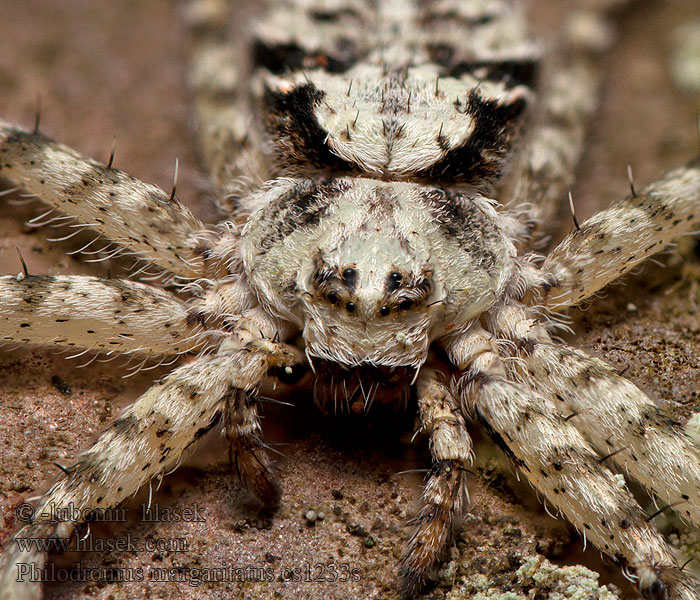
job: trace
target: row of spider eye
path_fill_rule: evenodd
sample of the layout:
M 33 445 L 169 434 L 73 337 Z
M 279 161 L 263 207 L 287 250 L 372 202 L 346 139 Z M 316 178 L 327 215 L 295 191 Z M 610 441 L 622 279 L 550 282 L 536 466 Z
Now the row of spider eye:
M 414 306 L 414 301 L 405 297 L 398 305 L 399 310 L 404 311 L 410 310 Z M 340 298 L 337 292 L 333 291 L 329 291 L 326 297 L 329 302 L 334 306 L 338 305 Z M 356 275 L 355 269 L 349 268 L 343 272 L 343 277 L 346 281 L 352 278 Z M 392 272 L 389 276 L 392 281 L 397 284 L 401 281 L 403 277 L 401 273 L 396 272 Z M 381 317 L 387 317 L 391 312 L 391 307 L 386 305 L 381 306 L 379 313 Z M 356 309 L 356 304 L 350 301 L 346 303 L 345 308 L 348 313 L 353 313 Z

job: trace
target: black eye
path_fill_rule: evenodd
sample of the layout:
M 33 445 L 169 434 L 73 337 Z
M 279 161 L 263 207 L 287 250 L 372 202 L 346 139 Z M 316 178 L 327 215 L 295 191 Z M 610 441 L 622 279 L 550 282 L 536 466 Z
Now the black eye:
M 349 280 L 354 278 L 356 274 L 356 270 L 353 268 L 347 268 L 343 271 L 343 275 L 342 273 L 344 279 Z
M 351 313 L 355 311 L 356 307 L 356 305 L 352 302 L 348 302 L 345 307 L 347 311 Z
M 380 315 L 384 317 L 389 315 L 391 311 L 390 312 L 390 307 L 386 306 L 382 306 L 380 309 Z
M 413 307 L 414 301 L 409 299 L 405 299 L 400 302 L 399 306 L 400 310 L 404 311 L 408 310 Z
M 400 282 L 403 278 L 402 274 L 398 272 L 391 272 L 389 276 L 390 279 L 395 282 Z
M 327 298 L 330 303 L 334 305 L 338 303 L 339 299 L 338 295 L 336 292 L 332 291 L 328 293 Z

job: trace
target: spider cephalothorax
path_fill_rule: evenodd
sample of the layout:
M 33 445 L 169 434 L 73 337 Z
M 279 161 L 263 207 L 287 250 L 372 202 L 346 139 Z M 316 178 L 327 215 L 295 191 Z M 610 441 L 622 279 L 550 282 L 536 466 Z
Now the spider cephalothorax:
M 261 303 L 280 318 L 301 324 L 308 354 L 349 365 L 367 364 L 418 367 L 425 361 L 430 342 L 438 337 L 463 331 L 469 323 L 499 300 L 517 272 L 510 220 L 497 214 L 493 203 L 475 192 L 458 192 L 412 183 L 343 178 L 322 181 L 296 180 L 285 181 L 285 190 L 274 188 L 258 199 L 263 208 L 252 214 L 242 234 L 242 247 L 247 278 Z

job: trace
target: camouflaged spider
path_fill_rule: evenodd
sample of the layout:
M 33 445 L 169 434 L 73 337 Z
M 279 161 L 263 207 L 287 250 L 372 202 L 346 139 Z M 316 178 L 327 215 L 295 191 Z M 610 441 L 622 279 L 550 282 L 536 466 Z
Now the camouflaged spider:
M 349 4 L 298 2 L 274 8 L 253 33 L 250 89 L 241 85 L 243 49 L 221 36 L 225 4 L 193 2 L 187 11 L 195 42 L 191 80 L 204 153 L 224 210 L 235 220 L 208 229 L 171 195 L 83 157 L 39 134 L 3 124 L 0 139 L 7 179 L 167 274 L 168 289 L 134 281 L 75 276 L 8 276 L 0 279 L 3 307 L 0 328 L 3 340 L 154 358 L 196 354 L 162 379 L 129 408 L 40 500 L 37 513 L 68 504 L 91 510 L 115 505 L 178 463 L 181 454 L 206 430 L 221 420 L 242 480 L 263 503 L 274 508 L 280 498 L 261 439 L 254 394 L 267 373 L 284 377 L 310 362 L 325 389 L 333 365 L 356 370 L 378 386 L 390 375 L 416 387 L 421 426 L 430 435 L 434 464 L 424 492 L 424 504 L 400 566 L 404 597 L 415 595 L 435 565 L 466 498 L 464 467 L 472 449 L 464 418 L 474 414 L 538 491 L 594 544 L 635 572 L 641 591 L 650 598 L 696 598 L 699 584 L 679 569 L 673 555 L 630 494 L 597 459 L 623 447 L 610 459 L 693 523 L 700 523 L 700 457 L 697 448 L 664 419 L 644 394 L 602 362 L 550 339 L 556 311 L 576 304 L 698 224 L 700 173 L 697 163 L 679 169 L 583 223 L 543 260 L 523 252 L 536 227 L 549 219 L 571 180 L 598 82 L 596 60 L 606 36 L 575 39 L 567 61 L 545 79 L 532 130 L 512 159 L 510 188 L 499 179 L 526 110 L 533 102 L 539 48 L 525 32 L 520 15 L 505 3 Z M 44 561 L 41 551 L 20 553 L 11 544 L 3 556 L 2 595 L 34 598 L 37 586 L 15 580 L 16 563 Z M 53 519 L 49 511 L 17 534 L 21 537 L 70 537 L 75 523 Z M 451 390 L 426 363 L 430 347 L 442 349 L 460 376 Z M 604 14 L 583 12 L 572 17 L 604 32 Z M 292 343 L 300 333 L 306 356 Z M 322 389 L 321 401 L 338 390 Z M 261 127 L 250 126 L 255 112 Z

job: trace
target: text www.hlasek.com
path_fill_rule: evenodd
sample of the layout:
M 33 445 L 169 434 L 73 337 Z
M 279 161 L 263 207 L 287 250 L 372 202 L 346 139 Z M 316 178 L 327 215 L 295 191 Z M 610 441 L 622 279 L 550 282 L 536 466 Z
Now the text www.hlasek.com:
M 145 567 L 141 566 L 133 568 L 113 567 L 105 568 L 84 566 L 80 563 L 71 568 L 61 568 L 47 562 L 42 569 L 34 563 L 17 563 L 17 582 L 104 582 L 108 583 L 149 581 L 167 583 L 171 582 L 187 584 L 195 588 L 203 583 L 243 582 L 301 581 L 311 583 L 358 582 L 361 578 L 360 570 L 351 566 L 347 563 L 322 563 L 314 564 L 306 563 L 294 568 L 283 567 L 276 569 L 270 566 L 249 566 L 241 567 L 227 566 L 208 568 L 193 568 L 185 566 L 163 567 Z
M 75 535 L 74 539 L 68 538 L 16 538 L 15 542 L 20 552 L 64 552 L 69 549 L 78 552 L 188 552 L 189 544 L 186 538 L 137 538 L 128 533 L 126 535 L 114 538 L 104 538 L 93 536 L 83 536 Z

